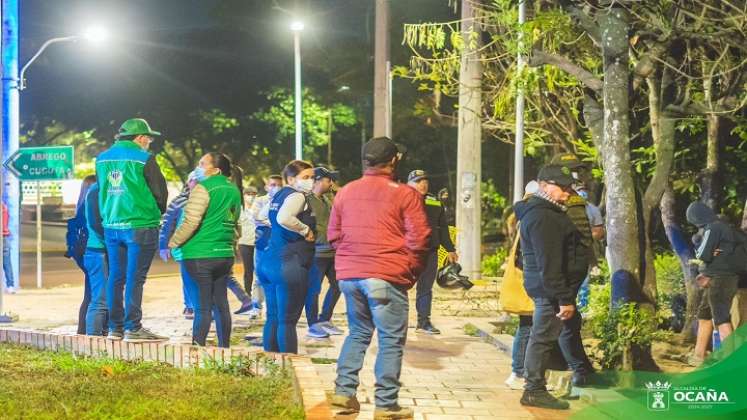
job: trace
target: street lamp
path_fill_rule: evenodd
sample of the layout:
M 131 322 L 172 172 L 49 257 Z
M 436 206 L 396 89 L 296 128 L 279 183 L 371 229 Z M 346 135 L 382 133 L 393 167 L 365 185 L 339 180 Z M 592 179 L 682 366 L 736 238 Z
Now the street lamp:
M 26 83 L 25 74 L 28 69 L 45 50 L 52 44 L 66 42 L 76 42 L 81 39 L 84 39 L 94 45 L 98 46 L 105 42 L 108 38 L 108 32 L 103 27 L 95 26 L 90 27 L 80 35 L 52 38 L 46 41 L 21 69 L 19 77 L 19 90 L 24 90 L 26 87 Z
M 302 141 L 302 133 L 303 129 L 302 124 L 302 102 L 301 79 L 300 35 L 304 28 L 303 22 L 295 21 L 291 23 L 290 28 L 294 35 L 295 79 L 295 158 L 301 160 L 303 156 Z

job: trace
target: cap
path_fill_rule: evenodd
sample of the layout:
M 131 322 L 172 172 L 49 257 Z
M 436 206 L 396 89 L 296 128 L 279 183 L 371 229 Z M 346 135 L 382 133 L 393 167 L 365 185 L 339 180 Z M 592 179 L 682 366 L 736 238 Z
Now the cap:
M 161 134 L 160 132 L 152 130 L 147 121 L 143 119 L 139 118 L 134 118 L 125 121 L 120 127 L 117 134 L 114 138 L 120 139 L 126 137 L 141 135 L 160 136 Z
M 417 182 L 423 179 L 428 179 L 429 177 L 426 171 L 422 170 L 414 170 L 408 174 L 408 183 L 413 182 Z
M 526 194 L 524 195 L 531 195 L 535 194 L 538 190 L 539 188 L 539 184 L 535 181 L 533 180 L 526 184 L 524 193 Z
M 314 170 L 314 180 L 319 180 L 323 178 L 328 178 L 333 181 L 337 181 L 339 176 L 339 171 L 333 171 L 325 167 L 315 167 Z
M 587 166 L 587 164 L 578 159 L 578 157 L 573 153 L 561 153 L 554 155 L 549 165 L 560 166 L 564 166 L 573 169 Z
M 571 187 L 575 181 L 571 175 L 570 169 L 565 166 L 551 165 L 547 165 L 540 170 L 537 180 L 553 184 L 566 188 Z
M 395 143 L 387 137 L 376 137 L 364 144 L 362 148 L 362 159 L 366 164 L 370 166 L 386 162 L 390 160 L 399 154 L 404 154 L 406 151 L 404 147 Z
M 243 193 L 245 195 L 250 194 L 254 194 L 254 195 L 258 194 L 258 190 L 256 187 L 252 186 L 246 186 L 245 188 L 244 186 Z

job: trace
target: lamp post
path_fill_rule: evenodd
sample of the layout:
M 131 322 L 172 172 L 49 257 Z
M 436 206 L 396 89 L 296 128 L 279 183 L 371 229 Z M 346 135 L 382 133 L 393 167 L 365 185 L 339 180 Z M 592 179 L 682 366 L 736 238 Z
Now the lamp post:
M 25 75 L 29 68 L 49 46 L 56 43 L 73 42 L 83 39 L 94 44 L 99 44 L 107 39 L 108 34 L 102 27 L 92 27 L 81 34 L 77 35 L 53 38 L 46 41 L 24 66 L 18 71 L 19 54 L 18 49 L 19 25 L 18 0 L 2 0 L 2 138 L 2 149 L 0 153 L 0 163 L 18 149 L 19 143 L 19 93 L 26 88 Z M 10 236 L 6 244 L 10 247 L 11 263 L 16 286 L 20 284 L 20 262 L 19 247 L 20 225 L 19 221 L 20 211 L 20 194 L 18 180 L 13 177 L 3 168 L 1 178 L 3 182 L 0 186 L 0 196 L 8 208 Z
M 302 124 L 302 103 L 301 70 L 300 41 L 300 34 L 304 27 L 303 22 L 298 21 L 294 21 L 290 27 L 294 35 L 294 57 L 295 79 L 295 158 L 299 160 L 303 159 L 302 138 L 302 133 L 303 129 Z

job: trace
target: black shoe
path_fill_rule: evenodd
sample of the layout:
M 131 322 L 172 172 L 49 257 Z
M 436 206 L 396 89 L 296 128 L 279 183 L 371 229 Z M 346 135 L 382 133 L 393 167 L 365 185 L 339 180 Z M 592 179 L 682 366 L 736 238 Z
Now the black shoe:
M 423 322 L 418 324 L 418 325 L 416 329 L 416 333 L 423 333 L 433 335 L 441 334 L 441 331 L 432 325 L 432 324 L 429 319 L 428 321 Z
M 590 381 L 588 376 L 584 373 L 574 372 L 572 375 L 571 382 L 572 386 L 582 388 L 590 385 Z
M 186 319 L 194 319 L 194 309 L 190 308 L 186 308 L 183 310 L 183 314 Z
M 557 399 L 548 392 L 544 390 L 539 391 L 524 391 L 520 401 L 521 405 L 542 408 L 562 410 L 569 409 L 570 405 L 568 402 Z
M 252 302 L 250 301 L 251 302 L 244 303 L 238 310 L 233 313 L 235 314 L 242 314 L 250 311 L 254 306 Z

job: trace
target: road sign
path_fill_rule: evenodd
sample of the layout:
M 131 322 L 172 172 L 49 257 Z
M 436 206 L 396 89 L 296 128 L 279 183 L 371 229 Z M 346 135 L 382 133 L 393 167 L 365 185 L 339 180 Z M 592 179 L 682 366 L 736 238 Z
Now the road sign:
M 3 163 L 5 167 L 23 181 L 61 180 L 73 178 L 74 164 L 74 152 L 72 146 L 48 146 L 46 147 L 32 147 L 20 148 Z

